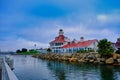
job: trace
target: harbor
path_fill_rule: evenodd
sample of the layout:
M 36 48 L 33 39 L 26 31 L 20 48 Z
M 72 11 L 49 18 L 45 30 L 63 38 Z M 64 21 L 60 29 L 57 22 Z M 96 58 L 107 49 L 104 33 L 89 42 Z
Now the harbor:
M 25 55 L 14 55 L 16 56 L 12 56 L 14 60 L 14 67 L 15 69 L 13 70 L 16 75 L 19 79 L 20 80 L 94 80 L 92 79 L 97 80 L 120 80 L 120 67 L 111 65 L 100 65 L 84 63 L 74 63 L 64 62 L 54 61 L 44 60 L 32 57 L 31 55 L 23 56 Z
M 120 0 L 0 0 L 0 80 L 120 80 Z

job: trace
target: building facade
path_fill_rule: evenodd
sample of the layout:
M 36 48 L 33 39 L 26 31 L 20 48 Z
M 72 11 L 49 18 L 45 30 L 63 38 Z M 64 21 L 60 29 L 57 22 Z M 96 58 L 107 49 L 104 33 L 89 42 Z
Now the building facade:
M 51 48 L 53 53 L 74 53 L 79 50 L 94 50 L 96 52 L 98 48 L 97 46 L 98 42 L 99 41 L 95 39 L 93 40 L 86 40 L 85 42 L 84 37 L 81 37 L 79 41 L 78 41 L 75 39 L 74 38 L 71 42 L 69 38 L 68 40 L 68 38 L 64 36 L 64 33 L 62 29 L 59 30 L 59 35 L 52 41 L 50 43 L 50 48 Z
M 116 43 L 112 43 L 112 47 L 114 48 L 114 52 L 116 52 L 116 49 L 117 51 L 119 47 L 120 49 L 120 38 L 117 38 L 117 39 Z
M 53 53 L 62 53 L 63 51 L 62 52 L 62 47 L 67 44 L 70 40 L 66 37 L 65 38 L 64 33 L 62 29 L 59 30 L 59 35 L 57 37 L 56 36 L 54 40 L 50 42 L 50 48 L 51 48 Z

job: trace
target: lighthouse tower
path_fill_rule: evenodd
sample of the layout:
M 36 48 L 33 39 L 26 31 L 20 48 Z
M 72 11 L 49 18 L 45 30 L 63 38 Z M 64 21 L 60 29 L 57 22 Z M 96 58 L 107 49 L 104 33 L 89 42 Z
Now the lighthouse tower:
M 62 29 L 59 30 L 59 35 L 63 35 L 64 33 Z

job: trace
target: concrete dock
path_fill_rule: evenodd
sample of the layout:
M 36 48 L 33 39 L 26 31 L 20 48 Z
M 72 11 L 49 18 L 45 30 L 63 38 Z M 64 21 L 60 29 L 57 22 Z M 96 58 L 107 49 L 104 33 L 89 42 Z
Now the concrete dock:
M 13 63 L 14 63 L 13 59 L 11 59 L 7 56 L 0 56 L 0 80 L 18 80 L 18 79 L 12 70 L 13 70 Z

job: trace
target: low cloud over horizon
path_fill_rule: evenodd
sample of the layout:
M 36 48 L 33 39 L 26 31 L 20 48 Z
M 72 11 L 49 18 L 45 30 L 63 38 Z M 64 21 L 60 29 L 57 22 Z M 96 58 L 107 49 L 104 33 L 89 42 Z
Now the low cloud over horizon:
M 0 50 L 3 51 L 14 51 L 18 49 L 24 48 L 28 48 L 29 49 L 34 48 L 34 44 L 37 44 L 37 48 L 44 48 L 49 47 L 49 42 L 53 40 L 58 34 L 59 29 L 63 29 L 64 31 L 65 36 L 66 36 L 72 40 L 72 39 L 76 38 L 78 41 L 81 36 L 84 36 L 86 40 L 91 39 L 96 39 L 100 40 L 101 39 L 106 38 L 110 41 L 115 42 L 118 37 L 120 37 L 120 31 L 119 33 L 120 27 L 120 4 L 119 6 L 120 1 L 106 0 L 79 0 L 43 0 L 45 1 L 37 0 L 32 1 L 30 0 L 10 0 L 12 1 L 5 0 L 1 0 L 0 3 L 1 4 L 0 9 Z

